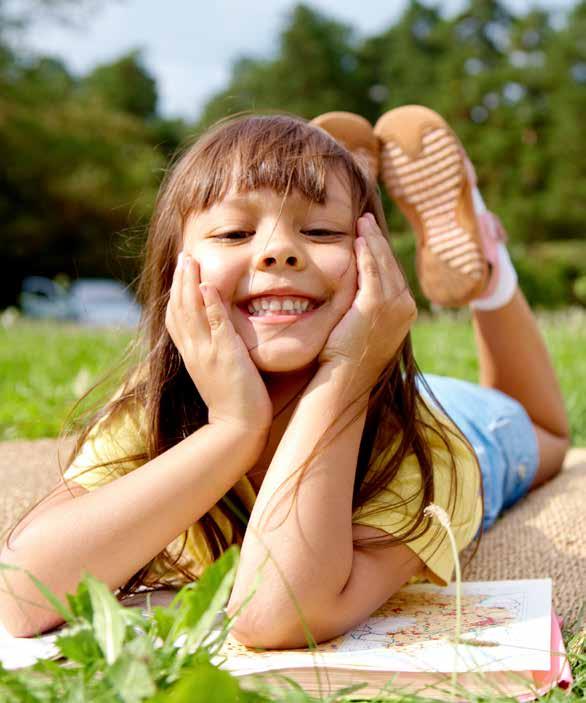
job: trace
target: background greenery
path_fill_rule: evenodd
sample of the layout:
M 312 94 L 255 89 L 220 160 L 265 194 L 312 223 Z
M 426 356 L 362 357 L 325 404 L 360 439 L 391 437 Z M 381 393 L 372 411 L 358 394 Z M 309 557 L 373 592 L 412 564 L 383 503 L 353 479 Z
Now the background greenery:
M 373 36 L 359 37 L 351 26 L 335 20 L 305 4 L 296 5 L 284 22 L 274 56 L 267 58 L 244 56 L 234 62 L 228 84 L 206 104 L 196 125 L 159 115 L 156 82 L 145 68 L 139 52 L 133 52 L 78 77 L 55 58 L 30 56 L 13 40 L 27 21 L 26 11 L 8 13 L 9 0 L 0 0 L 0 151 L 4 165 L 0 172 L 0 255 L 4 264 L 0 285 L 0 308 L 15 304 L 24 274 L 116 277 L 131 283 L 138 272 L 147 223 L 165 166 L 179 145 L 215 120 L 241 110 L 281 110 L 311 118 L 330 109 L 359 112 L 374 122 L 384 111 L 405 103 L 423 103 L 441 112 L 454 127 L 476 164 L 481 188 L 490 207 L 499 213 L 509 232 L 513 256 L 530 303 L 555 307 L 570 303 L 586 305 L 586 133 L 582 124 L 586 106 L 586 0 L 576 1 L 564 25 L 554 24 L 546 9 L 514 14 L 499 0 L 468 0 L 461 14 L 445 18 L 439 9 L 411 0 L 397 22 Z M 413 242 L 399 213 L 385 202 L 397 248 L 414 285 L 412 261 Z M 39 4 L 65 14 L 72 0 L 30 0 L 15 5 L 30 11 Z
M 131 337 L 131 333 L 115 329 L 95 330 L 56 323 L 15 320 L 8 324 L 6 314 L 4 325 L 0 324 L 0 440 L 51 437 L 57 436 L 68 411 L 79 396 L 119 361 Z M 586 311 L 576 308 L 557 312 L 541 312 L 538 316 L 539 325 L 551 353 L 570 415 L 573 446 L 586 446 Z M 422 315 L 417 321 L 413 331 L 415 355 L 423 372 L 445 375 L 477 382 L 478 374 L 472 326 L 465 311 L 457 314 L 443 314 L 438 317 Z

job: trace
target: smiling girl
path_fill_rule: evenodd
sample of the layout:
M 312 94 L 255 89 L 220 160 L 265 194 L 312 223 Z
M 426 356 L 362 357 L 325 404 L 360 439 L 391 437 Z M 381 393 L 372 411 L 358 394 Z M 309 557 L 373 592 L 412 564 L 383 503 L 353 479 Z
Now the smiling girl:
M 469 545 L 483 524 L 490 527 L 499 511 L 559 469 L 565 448 L 563 404 L 544 349 L 533 344 L 532 390 L 547 385 L 556 406 L 541 423 L 558 422 L 557 450 L 538 454 L 545 442 L 519 402 L 499 391 L 449 379 L 428 378 L 441 392 L 438 400 L 413 360 L 409 330 L 416 317 L 415 303 L 391 249 L 372 166 L 377 160 L 378 139 L 367 133 L 367 160 L 348 136 L 357 120 L 344 122 L 341 136 L 327 119 L 316 125 L 289 116 L 250 116 L 228 120 L 207 131 L 177 162 L 163 182 L 151 224 L 139 294 L 144 309 L 136 345 L 144 353 L 110 401 L 96 413 L 78 438 L 61 483 L 25 520 L 0 559 L 27 568 L 61 597 L 74 590 L 84 569 L 104 581 L 119 597 L 144 588 L 179 587 L 195 579 L 229 544 L 241 544 L 241 559 L 227 611 L 234 612 L 252 591 L 259 569 L 263 577 L 232 632 L 245 644 L 264 647 L 301 647 L 307 642 L 291 591 L 316 641 L 327 640 L 358 624 L 406 582 L 429 580 L 441 585 L 451 581 L 454 565 L 447 537 L 422 512 L 431 501 L 449 512 L 459 549 Z M 21 601 L 0 593 L 0 620 L 16 636 L 34 635 L 61 622 L 58 614 L 35 602 L 36 590 L 25 576 L 10 571 L 10 586 Z M 501 323 L 506 335 L 522 319 L 526 343 L 536 342 L 539 333 L 524 312 L 513 310 Z M 498 310 L 484 314 L 483 329 L 499 341 Z M 499 364 L 487 341 L 483 359 Z M 526 476 L 515 474 L 520 461 L 526 463 Z M 445 281 L 463 274 L 446 270 Z M 440 405 L 450 400 L 450 418 Z M 528 439 L 510 443 L 521 431 Z M 498 436 L 490 429 L 500 419 Z M 458 426 L 478 428 L 465 434 Z M 500 447 L 499 460 L 489 450 Z

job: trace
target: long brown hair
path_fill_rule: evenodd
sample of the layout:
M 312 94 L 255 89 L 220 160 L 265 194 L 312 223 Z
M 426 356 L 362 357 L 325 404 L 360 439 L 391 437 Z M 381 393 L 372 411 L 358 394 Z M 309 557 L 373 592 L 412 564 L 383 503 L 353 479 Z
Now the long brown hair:
M 69 467 L 93 429 L 126 413 L 141 413 L 144 452 L 96 465 L 113 467 L 123 463 L 145 464 L 207 424 L 207 410 L 165 326 L 165 315 L 177 256 L 182 248 L 184 226 L 190 214 L 207 209 L 222 199 L 231 185 L 244 192 L 266 187 L 284 196 L 294 188 L 315 204 L 326 202 L 326 178 L 332 167 L 347 176 L 357 217 L 367 211 L 373 212 L 383 232 L 389 237 L 379 192 L 366 178 L 349 152 L 323 131 L 296 117 L 281 115 L 234 116 L 215 125 L 185 149 L 166 174 L 160 189 L 150 225 L 137 294 L 143 310 L 137 333 L 121 365 L 127 368 L 117 394 L 91 411 L 66 462 Z M 359 450 L 353 497 L 353 511 L 362 506 L 392 481 L 407 455 L 415 454 L 421 473 L 421 491 L 390 508 L 414 501 L 421 503 L 413 523 L 399 534 L 355 542 L 357 547 L 384 547 L 397 542 L 409 542 L 430 530 L 431 522 L 422 512 L 434 499 L 433 457 L 425 435 L 433 431 L 451 456 L 452 481 L 451 506 L 456 504 L 458 490 L 454 457 L 449 438 L 452 428 L 429 420 L 426 405 L 416 385 L 417 378 L 433 398 L 416 364 L 409 334 L 367 397 L 367 415 Z M 157 556 L 171 570 L 175 568 L 190 582 L 198 577 L 179 563 L 186 543 L 187 532 L 180 553 L 174 560 L 167 548 L 134 574 L 119 590 L 120 597 L 145 587 L 145 577 Z M 228 546 L 222 531 L 208 512 L 199 521 L 214 560 Z M 235 536 L 242 537 L 245 530 L 244 509 L 233 489 L 222 499 Z M 69 417 L 91 392 L 104 384 L 108 376 L 91 388 L 74 406 Z M 159 580 L 148 584 L 152 587 L 167 585 Z M 319 449 L 319 444 L 304 465 L 308 464 Z M 377 463 L 377 472 L 368 471 Z

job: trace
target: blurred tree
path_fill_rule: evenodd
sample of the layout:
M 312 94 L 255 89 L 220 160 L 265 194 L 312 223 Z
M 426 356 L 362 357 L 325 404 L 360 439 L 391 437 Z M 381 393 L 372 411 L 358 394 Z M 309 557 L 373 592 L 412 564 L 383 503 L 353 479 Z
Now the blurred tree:
M 137 117 L 113 110 L 90 96 L 79 92 L 76 81 L 61 63 L 52 59 L 17 58 L 13 56 L 0 67 L 0 148 L 3 164 L 0 174 L 0 221 L 2 229 L 0 248 L 4 271 L 0 286 L 0 305 L 14 304 L 23 276 L 29 274 L 53 275 L 61 271 L 72 275 L 104 275 L 130 280 L 138 267 L 132 259 L 140 249 L 140 243 L 127 238 L 125 242 L 115 234 L 145 224 L 150 214 L 164 160 L 151 142 L 152 136 L 147 125 Z
M 16 33 L 41 18 L 68 24 L 74 24 L 94 9 L 102 5 L 98 0 L 19 0 L 15 2 L 8 0 L 0 0 L 0 43 L 9 42 L 11 37 Z
M 586 276 L 586 246 L 583 235 L 586 217 L 586 139 L 581 124 L 586 105 L 586 0 L 577 2 L 565 25 L 554 25 L 547 10 L 533 10 L 514 16 L 502 0 L 467 0 L 460 13 L 450 18 L 421 0 L 409 0 L 398 21 L 374 36 L 358 37 L 350 27 L 302 3 L 294 7 L 283 27 L 273 58 L 241 57 L 233 66 L 229 84 L 206 104 L 196 129 L 181 119 L 166 119 L 157 113 L 157 89 L 137 50 L 78 79 L 57 59 L 27 55 L 11 40 L 39 11 L 64 19 L 75 12 L 97 6 L 96 0 L 23 0 L 18 3 L 0 0 L 0 216 L 0 249 L 5 273 L 0 279 L 0 307 L 14 302 L 24 274 L 112 275 L 130 281 L 135 274 L 145 228 L 166 161 L 202 127 L 241 110 L 286 111 L 309 118 L 332 109 L 361 113 L 374 123 L 385 110 L 407 103 L 422 103 L 440 112 L 455 129 L 477 168 L 480 187 L 489 207 L 500 214 L 511 236 L 511 250 L 531 299 L 543 304 L 581 300 L 580 276 Z M 413 238 L 403 217 L 385 200 L 395 243 L 414 287 Z
M 550 165 L 546 186 L 543 190 L 544 213 L 547 223 L 547 235 L 554 238 L 583 237 L 586 226 L 586 135 L 582 118 L 586 111 L 586 0 L 578 3 L 570 14 L 566 26 L 556 33 L 549 56 L 553 89 L 547 97 L 551 113 L 551 125 L 545 146 L 550 156 Z
M 369 65 L 371 78 L 377 88 L 369 90 L 370 99 L 378 103 L 378 113 L 403 104 L 421 103 L 432 106 L 434 97 L 441 88 L 441 77 L 438 73 L 438 61 L 446 51 L 444 38 L 438 30 L 442 24 L 442 19 L 437 9 L 425 6 L 417 0 L 410 0 L 398 22 L 381 35 L 370 42 L 366 41 L 358 52 L 362 65 Z
M 140 50 L 135 50 L 112 63 L 98 66 L 80 81 L 80 90 L 100 99 L 109 107 L 116 111 L 127 113 L 146 120 L 156 114 L 158 95 L 157 97 L 156 81 L 144 67 Z
M 281 34 L 277 54 L 274 59 L 257 59 L 243 57 L 234 64 L 231 79 L 227 89 L 217 94 L 207 103 L 200 121 L 200 126 L 208 125 L 228 115 L 245 110 L 273 110 L 286 111 L 308 118 L 333 110 L 360 110 L 363 90 L 357 79 L 356 70 L 357 60 L 354 47 L 354 36 L 350 26 L 330 19 L 304 4 L 300 4 L 291 12 L 288 23 Z

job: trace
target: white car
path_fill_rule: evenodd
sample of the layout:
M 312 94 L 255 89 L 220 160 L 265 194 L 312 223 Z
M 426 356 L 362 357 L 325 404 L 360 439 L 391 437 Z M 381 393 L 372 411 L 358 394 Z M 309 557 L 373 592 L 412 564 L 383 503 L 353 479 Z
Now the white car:
M 80 324 L 95 326 L 119 325 L 126 326 L 136 326 L 140 320 L 141 309 L 131 292 L 121 282 L 109 279 L 79 279 L 73 282 L 67 290 L 50 279 L 32 275 L 23 281 L 20 302 L 23 314 L 33 317 L 76 321 Z

